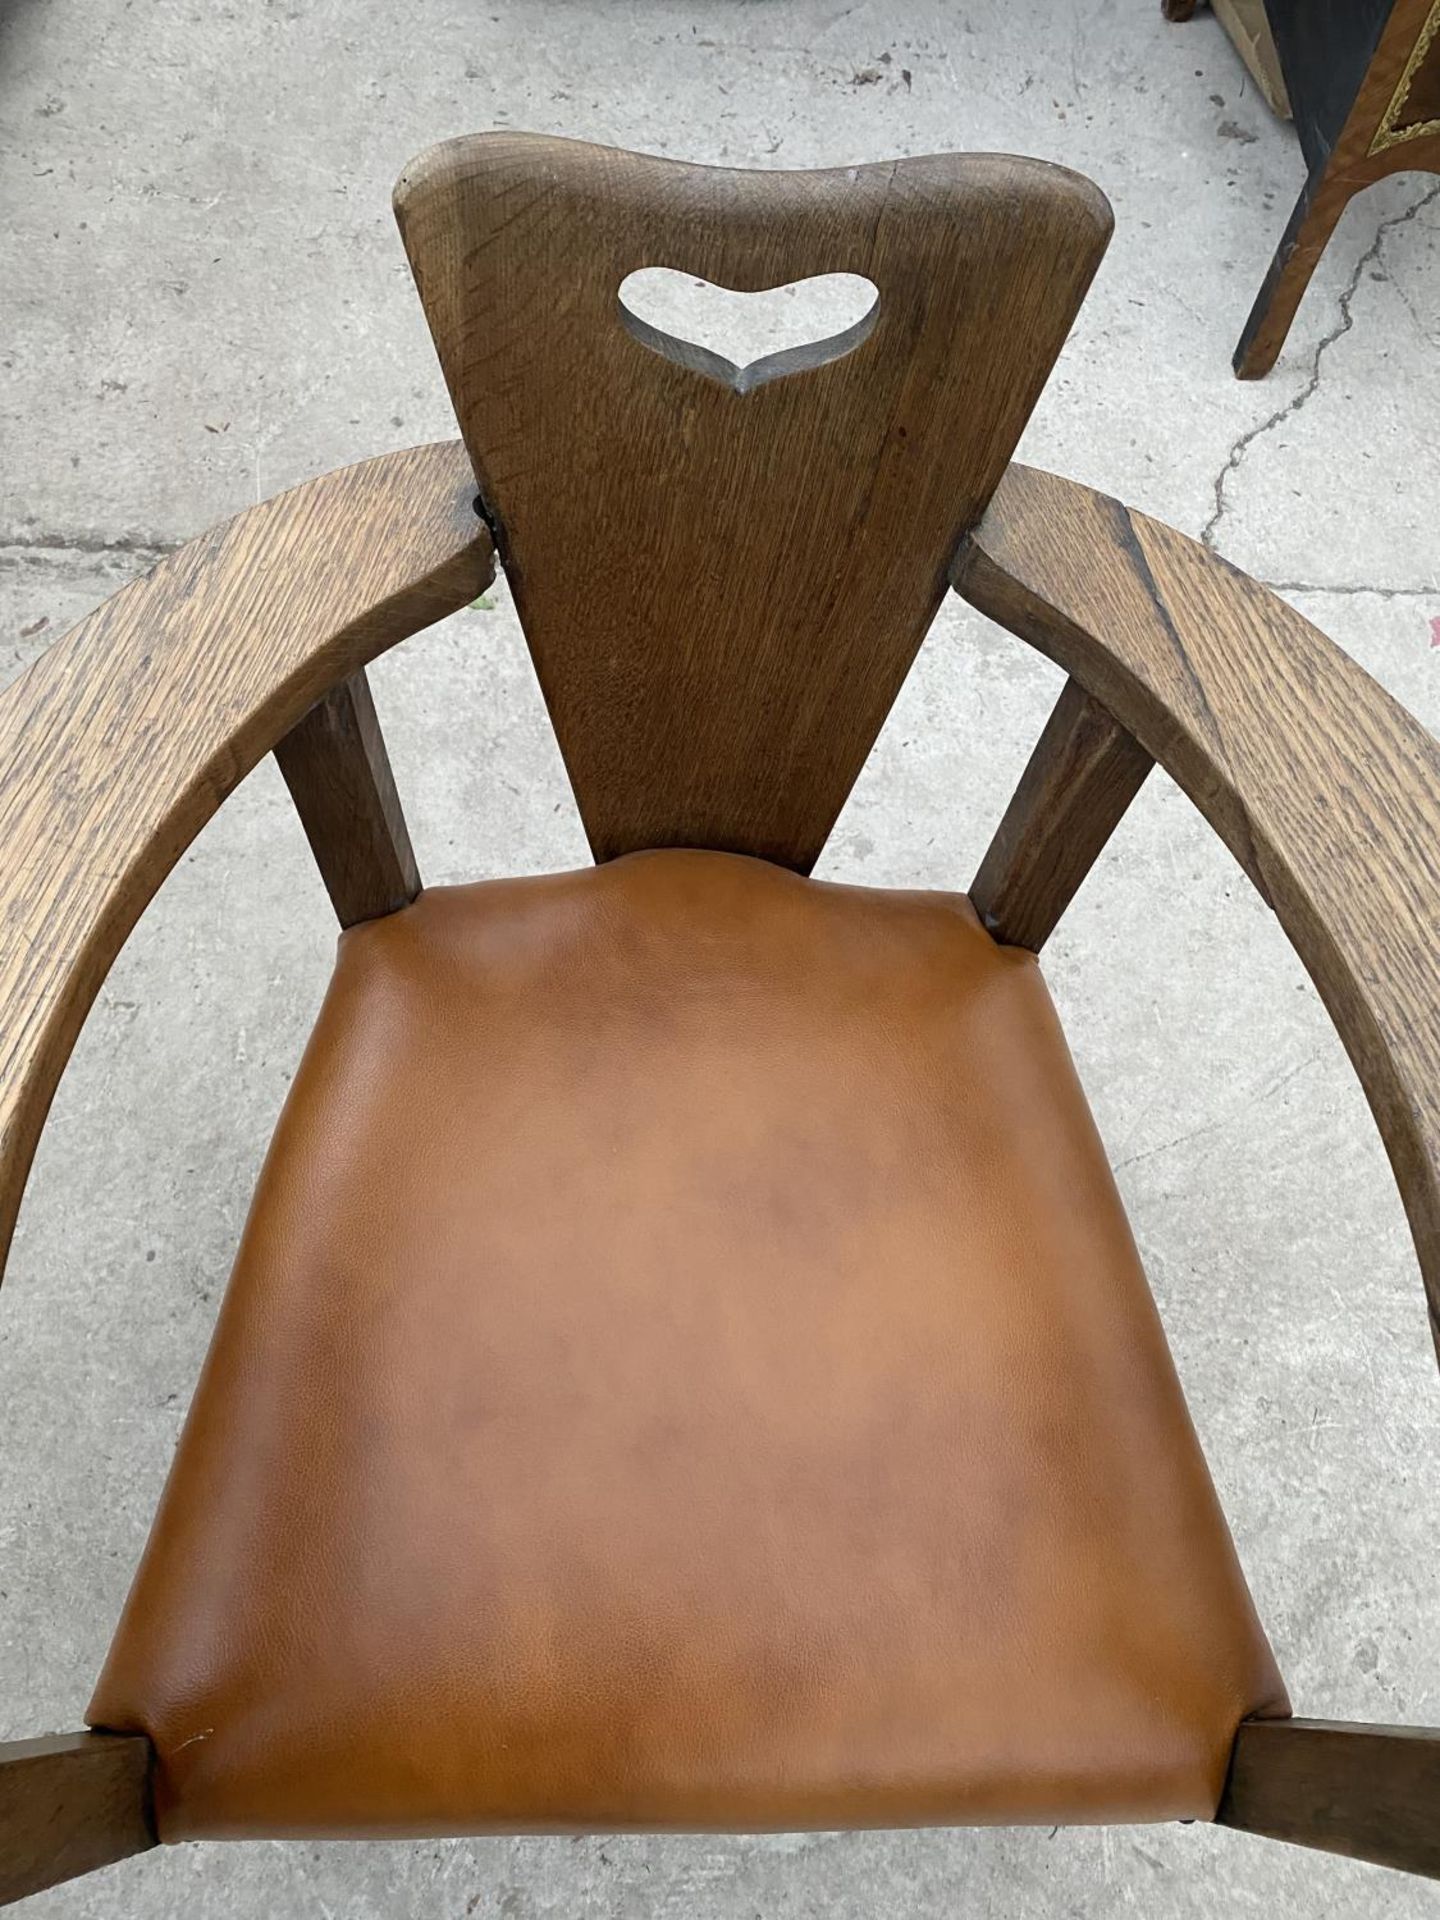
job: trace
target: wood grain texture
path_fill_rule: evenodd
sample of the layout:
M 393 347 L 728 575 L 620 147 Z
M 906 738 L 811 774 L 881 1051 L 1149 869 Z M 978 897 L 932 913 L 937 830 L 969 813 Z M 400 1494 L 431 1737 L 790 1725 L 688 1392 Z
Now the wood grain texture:
M 536 136 L 496 134 L 447 143 L 413 162 L 396 189 L 397 217 L 593 850 L 602 859 L 636 848 L 683 845 L 747 852 L 805 871 L 817 856 L 938 606 L 959 539 L 983 509 L 1049 372 L 1110 234 L 1110 208 L 1090 182 L 1042 163 L 986 155 L 940 156 L 814 174 L 701 168 Z M 876 322 L 848 353 L 737 392 L 733 384 L 650 349 L 622 319 L 617 288 L 634 269 L 666 266 L 749 292 L 828 272 L 863 274 L 879 289 Z
M 1354 662 L 1283 601 L 1194 541 L 1085 487 L 1015 465 L 959 559 L 955 583 L 967 600 L 1055 660 L 1173 776 L 1219 833 L 1274 910 L 1321 994 L 1354 1064 L 1380 1128 L 1409 1218 L 1440 1345 L 1440 745 Z
M 1073 680 L 1066 683 L 969 890 L 971 901 L 995 940 L 1039 952 L 1154 765 L 1152 757 Z
M 78 1733 L 0 1744 L 0 1907 L 145 1850 L 157 1844 L 150 1808 L 150 1744 L 141 1736 Z
M 1425 117 L 1432 95 L 1440 105 L 1440 0 L 1266 0 L 1309 173 L 1237 345 L 1233 363 L 1240 378 L 1261 378 L 1275 363 L 1320 256 L 1351 198 L 1378 180 L 1400 170 L 1440 171 L 1440 122 Z
M 415 899 L 421 889 L 420 877 L 366 674 L 362 669 L 329 691 L 273 749 L 342 927 L 387 914 Z
M 1229 1774 L 1216 1819 L 1220 1824 L 1434 1878 L 1440 1878 L 1440 1730 L 1296 1720 L 1244 1721 L 1238 1730 Z
M 124 938 L 174 862 L 234 786 L 321 695 L 385 648 L 472 600 L 493 575 L 491 538 L 472 512 L 474 486 L 463 451 L 453 442 L 388 455 L 324 476 L 253 508 L 191 543 L 111 598 L 52 647 L 0 697 L 0 1258 L 8 1244 L 40 1127 L 86 1011 Z

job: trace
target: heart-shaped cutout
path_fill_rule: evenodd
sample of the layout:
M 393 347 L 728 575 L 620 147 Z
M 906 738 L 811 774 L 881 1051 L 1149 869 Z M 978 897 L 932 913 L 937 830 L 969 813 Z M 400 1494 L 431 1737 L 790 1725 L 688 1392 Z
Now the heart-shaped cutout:
M 776 378 L 824 365 L 851 352 L 868 337 L 879 314 L 879 292 L 869 279 L 852 273 L 826 274 L 758 292 L 736 292 L 671 268 L 649 267 L 630 273 L 619 287 L 619 312 L 626 330 L 645 347 L 685 368 L 720 381 L 740 395 Z

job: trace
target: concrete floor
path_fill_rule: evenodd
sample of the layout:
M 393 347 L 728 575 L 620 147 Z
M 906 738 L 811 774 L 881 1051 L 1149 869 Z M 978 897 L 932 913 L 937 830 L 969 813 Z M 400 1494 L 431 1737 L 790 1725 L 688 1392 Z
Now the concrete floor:
M 1302 175 L 1293 135 L 1270 118 L 1213 19 L 1167 29 L 1155 0 L 858 0 L 496 0 L 383 8 L 339 0 L 14 0 L 0 11 L 4 475 L 0 514 L 0 665 L 9 674 L 126 578 L 208 523 L 317 470 L 453 430 L 387 207 L 402 162 L 437 137 L 504 123 L 722 162 L 800 167 L 962 146 L 1050 156 L 1095 176 L 1116 204 L 1115 245 L 1021 451 L 1153 510 L 1274 583 L 1432 726 L 1440 723 L 1437 550 L 1440 187 L 1418 176 L 1389 181 L 1349 211 L 1270 381 L 1234 383 L 1228 354 Z M 1241 1554 L 1301 1711 L 1378 1721 L 1440 1722 L 1440 1397 L 1413 1256 L 1372 1124 L 1315 995 L 1263 907 L 1175 789 L 1152 780 L 1054 942 L 1046 965 L 1114 1160 Z M 299 831 L 266 763 L 184 859 L 116 967 L 81 1040 L 39 1156 L 0 1307 L 0 1737 L 77 1724 L 140 1544 L 204 1347 L 257 1164 L 325 977 L 334 932 Z M 1138 1830 L 174 1849 L 34 1900 L 44 1916 L 683 1916 L 690 1920 L 891 1915 L 1426 1915 L 1440 1902 L 1424 1883 L 1203 1828 Z M 416 638 L 373 674 L 427 878 L 574 865 L 585 851 L 507 600 Z M 947 607 L 840 825 L 823 872 L 880 883 L 963 885 L 1057 688 L 1054 670 L 962 608 Z

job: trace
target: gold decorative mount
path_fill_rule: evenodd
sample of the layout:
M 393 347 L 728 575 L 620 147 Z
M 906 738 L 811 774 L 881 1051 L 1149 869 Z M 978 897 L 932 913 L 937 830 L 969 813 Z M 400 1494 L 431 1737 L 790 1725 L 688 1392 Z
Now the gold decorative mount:
M 1370 156 L 1408 141 L 1429 135 L 1440 135 L 1440 118 L 1401 124 L 1401 119 L 1415 77 L 1423 65 L 1440 32 L 1440 0 L 1435 0 L 1418 35 L 1395 90 L 1372 139 L 1368 152 Z

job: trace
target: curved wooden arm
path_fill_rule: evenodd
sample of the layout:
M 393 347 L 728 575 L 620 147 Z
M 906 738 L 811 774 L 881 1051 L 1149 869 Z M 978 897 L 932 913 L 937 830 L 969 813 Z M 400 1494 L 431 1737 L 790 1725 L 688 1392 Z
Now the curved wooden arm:
M 1098 493 L 1043 472 L 1013 466 L 957 559 L 954 584 L 971 603 L 1055 660 L 1166 768 L 1219 833 L 1275 912 L 1314 981 L 1354 1064 L 1380 1128 L 1409 1218 L 1440 1350 L 1440 745 L 1344 653 L 1279 598 L 1194 541 Z
M 251 509 L 190 543 L 110 599 L 61 639 L 0 697 L 0 1266 L 8 1245 L 40 1127 L 87 1010 L 122 943 L 170 868 L 235 785 L 328 689 L 391 645 L 469 602 L 494 576 L 491 537 L 473 513 L 474 477 L 459 443 L 442 443 L 379 457 L 320 477 Z

